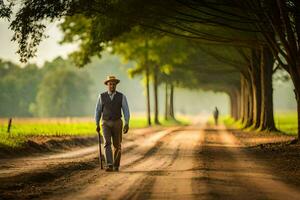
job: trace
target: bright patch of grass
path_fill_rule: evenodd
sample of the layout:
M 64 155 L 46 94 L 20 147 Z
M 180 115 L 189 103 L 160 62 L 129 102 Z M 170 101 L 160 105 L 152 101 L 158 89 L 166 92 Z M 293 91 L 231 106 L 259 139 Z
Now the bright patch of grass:
M 297 125 L 297 113 L 276 113 L 274 117 L 275 122 L 275 126 L 281 131 L 288 135 L 297 135 L 298 128 Z M 225 126 L 230 127 L 238 128 L 242 128 L 242 123 L 241 125 L 240 121 L 235 121 L 234 119 L 227 115 L 228 116 L 221 116 L 220 118 L 220 122 L 224 123 Z M 213 118 L 211 116 L 211 120 L 210 118 L 209 123 L 214 124 Z M 251 126 L 248 130 L 247 128 L 246 131 L 249 130 L 251 130 Z
M 165 120 L 164 117 L 160 116 L 162 117 L 159 117 L 159 120 L 162 126 L 167 126 L 182 125 L 187 125 L 191 124 L 190 120 L 187 118 L 183 116 L 178 116 L 175 121 L 174 119 Z
M 227 127 L 237 128 L 241 128 L 242 127 L 242 123 L 241 125 L 240 121 L 236 121 L 229 115 L 222 115 L 220 116 L 218 121 L 222 124 L 222 123 Z M 209 125 L 213 125 L 215 124 L 214 119 L 212 116 L 208 119 L 208 123 Z
M 96 134 L 95 129 L 96 128 L 95 123 L 92 118 L 44 118 L 40 119 L 34 118 L 28 118 L 22 119 L 17 118 L 12 120 L 12 124 L 11 128 L 10 133 L 7 133 L 7 123 L 8 119 L 0 119 L 0 147 L 11 147 L 16 148 L 22 146 L 27 139 L 34 136 L 77 136 L 94 135 Z M 138 116 L 130 118 L 130 128 L 140 128 L 147 127 L 147 119 L 143 116 Z M 189 123 L 187 119 L 179 116 L 179 121 L 167 121 L 163 120 L 163 117 L 160 117 L 161 125 L 164 126 L 169 126 L 181 124 L 184 125 Z
M 296 112 L 292 112 L 290 113 L 276 113 L 274 117 L 276 127 L 280 130 L 289 135 L 297 135 L 298 128 L 297 123 L 297 114 Z

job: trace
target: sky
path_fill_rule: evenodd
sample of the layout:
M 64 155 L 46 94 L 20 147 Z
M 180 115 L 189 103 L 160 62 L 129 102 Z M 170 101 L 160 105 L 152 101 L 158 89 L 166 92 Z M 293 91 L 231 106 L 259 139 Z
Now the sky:
M 46 34 L 50 36 L 43 40 L 39 46 L 37 52 L 37 56 L 29 61 L 31 63 L 36 63 L 41 67 L 45 61 L 49 61 L 58 56 L 62 56 L 62 57 L 66 58 L 69 53 L 75 50 L 77 46 L 74 44 L 61 45 L 57 43 L 61 40 L 63 35 L 57 26 L 58 22 L 47 25 Z M 18 44 L 16 42 L 12 42 L 11 39 L 13 35 L 13 31 L 9 30 L 9 21 L 2 19 L 0 19 L 0 58 L 8 59 L 19 64 L 21 64 L 19 61 L 19 56 L 16 52 L 18 48 Z

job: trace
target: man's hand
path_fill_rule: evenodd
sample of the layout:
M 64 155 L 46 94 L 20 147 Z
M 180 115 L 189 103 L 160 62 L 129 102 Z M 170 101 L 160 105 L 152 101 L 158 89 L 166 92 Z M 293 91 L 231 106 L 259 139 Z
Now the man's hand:
M 127 124 L 125 124 L 123 129 L 123 133 L 126 134 L 127 133 L 129 129 L 129 125 Z
M 100 127 L 101 126 L 97 125 L 96 130 L 99 134 L 100 131 Z

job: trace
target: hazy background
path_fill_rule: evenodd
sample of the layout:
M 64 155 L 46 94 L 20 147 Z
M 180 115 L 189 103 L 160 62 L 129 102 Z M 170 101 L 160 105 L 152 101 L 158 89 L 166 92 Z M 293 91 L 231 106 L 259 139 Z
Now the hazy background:
M 145 103 L 144 86 L 141 77 L 129 78 L 127 71 L 134 64 L 130 63 L 125 63 L 117 56 L 105 53 L 101 59 L 94 59 L 93 62 L 82 69 L 73 69 L 77 71 L 85 71 L 91 80 L 89 91 L 89 96 L 82 102 L 82 106 L 86 106 L 87 114 L 93 115 L 96 101 L 98 94 L 106 90 L 105 86 L 103 82 L 108 74 L 116 75 L 121 81 L 117 89 L 125 94 L 128 98 L 130 109 L 133 112 L 143 113 L 145 110 Z M 216 105 L 220 110 L 221 114 L 229 114 L 229 99 L 227 95 L 223 93 L 216 93 L 208 91 L 196 90 L 191 91 L 180 88 L 175 88 L 175 112 L 179 112 L 185 114 L 198 114 L 202 112 L 210 113 Z M 32 59 L 30 63 L 35 63 L 42 68 L 46 61 L 50 61 L 59 56 L 67 58 L 68 53 L 76 49 L 76 45 L 59 45 L 58 42 L 61 39 L 62 35 L 54 23 L 47 28 L 47 33 L 50 37 L 44 40 L 39 47 L 36 58 Z M 274 104 L 275 112 L 296 112 L 296 104 L 292 85 L 290 81 L 280 81 L 276 79 L 273 84 L 274 90 Z M 8 22 L 4 20 L 0 20 L 0 42 L 1 46 L 0 51 L 0 59 L 12 61 L 23 66 L 25 66 L 18 61 L 19 57 L 15 53 L 17 49 L 17 45 L 11 41 L 12 33 L 8 28 Z M 160 86 L 159 91 L 160 107 L 160 113 L 163 114 L 164 108 L 164 99 L 163 86 Z M 153 102 L 153 97 L 151 94 L 151 105 Z M 154 90 L 151 85 L 150 91 Z M 2 103 L 0 107 L 5 105 Z M 0 113 L 0 117 L 4 114 Z

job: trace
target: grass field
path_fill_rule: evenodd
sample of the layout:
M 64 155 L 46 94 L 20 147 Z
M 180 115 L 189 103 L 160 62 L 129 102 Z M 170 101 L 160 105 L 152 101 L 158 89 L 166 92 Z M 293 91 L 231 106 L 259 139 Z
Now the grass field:
M 289 135 L 297 135 L 297 128 L 298 130 L 297 121 L 297 113 L 276 113 L 274 117 L 275 123 L 277 128 L 285 133 Z
M 13 118 L 10 133 L 7 133 L 8 118 L 0 118 L 0 147 L 12 147 L 16 148 L 21 146 L 28 138 L 36 136 L 77 136 L 92 135 L 96 134 L 95 131 L 95 123 L 92 118 Z M 142 128 L 147 126 L 147 122 L 145 117 L 132 117 L 130 121 L 130 128 Z M 162 126 L 169 126 L 173 125 L 178 124 L 178 122 L 172 121 L 167 121 L 163 120 L 163 117 L 160 117 L 160 121 Z M 178 117 L 179 123 L 182 124 L 189 124 L 188 119 L 183 117 Z
M 276 113 L 274 117 L 276 127 L 281 131 L 286 134 L 289 135 L 297 135 L 297 113 L 293 113 L 290 112 L 286 113 Z M 240 122 L 238 121 L 236 121 L 229 116 L 228 115 L 226 116 L 220 116 L 220 122 L 222 122 L 227 126 L 232 126 L 236 128 L 241 128 L 242 126 Z M 214 123 L 213 120 L 212 116 L 209 120 L 209 123 L 212 124 Z

